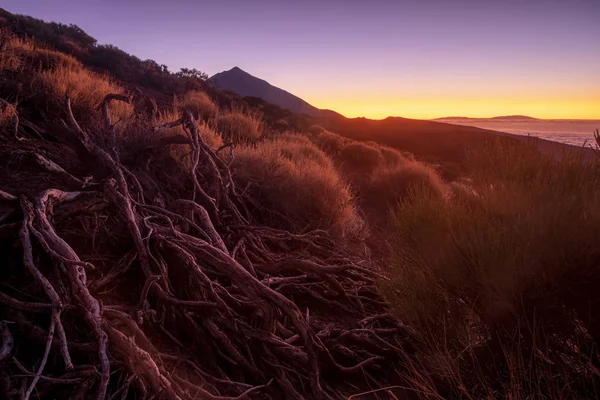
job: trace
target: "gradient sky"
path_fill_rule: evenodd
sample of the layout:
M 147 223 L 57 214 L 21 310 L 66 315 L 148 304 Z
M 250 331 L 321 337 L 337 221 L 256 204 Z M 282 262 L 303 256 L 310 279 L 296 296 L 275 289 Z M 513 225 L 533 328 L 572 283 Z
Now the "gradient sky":
M 367 1 L 343 0 L 319 1 L 233 0 L 211 1 L 173 0 L 169 1 L 147 0 L 0 0 L 0 6 L 12 12 L 60 22 L 77 24 L 101 43 L 112 44 L 143 59 L 153 59 L 177 71 L 180 67 L 196 68 L 211 74 L 237 66 L 299 96 L 317 107 L 333 109 L 349 117 L 383 118 L 390 115 L 417 118 L 452 116 L 484 117 L 513 114 L 524 114 L 542 118 L 577 118 L 600 119 L 600 0 L 377 0 Z

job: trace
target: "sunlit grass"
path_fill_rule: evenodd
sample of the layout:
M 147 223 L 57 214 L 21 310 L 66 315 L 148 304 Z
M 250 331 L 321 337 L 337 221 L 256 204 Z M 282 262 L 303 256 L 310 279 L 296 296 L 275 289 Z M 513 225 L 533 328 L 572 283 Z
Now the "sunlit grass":
M 38 74 L 36 83 L 40 85 L 48 101 L 58 104 L 62 104 L 67 94 L 71 99 L 72 106 L 74 112 L 82 116 L 85 115 L 89 117 L 91 110 L 97 112 L 99 106 L 107 94 L 115 93 L 118 94 L 125 92 L 122 87 L 112 82 L 107 78 L 94 73 L 86 69 L 80 68 L 74 69 L 62 66 L 58 66 L 52 69 L 43 71 Z M 111 103 L 111 114 L 115 122 L 126 120 L 132 116 L 133 112 L 133 105 L 123 102 L 115 101 Z
M 176 99 L 176 106 L 179 110 L 191 112 L 195 118 L 208 119 L 215 115 L 218 111 L 218 107 L 210 97 L 206 93 L 198 91 L 189 91 Z
M 233 165 L 234 177 L 241 187 L 248 186 L 248 192 L 262 209 L 258 211 L 266 222 L 298 232 L 316 228 L 326 230 L 337 237 L 354 238 L 364 234 L 365 225 L 354 202 L 353 194 L 324 153 L 314 146 L 297 137 L 289 135 L 279 139 L 262 141 L 255 146 L 249 145 L 240 146 L 236 150 Z
M 220 112 L 215 119 L 214 124 L 216 128 L 223 136 L 227 141 L 240 142 L 248 141 L 259 138 L 262 134 L 263 128 L 263 122 L 260 117 L 251 113 L 245 112 L 238 110 Z

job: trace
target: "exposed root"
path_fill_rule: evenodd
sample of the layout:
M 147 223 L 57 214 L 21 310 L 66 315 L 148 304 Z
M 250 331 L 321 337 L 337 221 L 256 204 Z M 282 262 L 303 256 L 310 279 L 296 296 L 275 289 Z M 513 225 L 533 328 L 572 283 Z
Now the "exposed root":
M 8 326 L 5 322 L 0 322 L 0 328 L 1 340 L 2 340 L 0 348 L 0 363 L 9 357 L 13 349 L 14 344 L 14 340 L 12 335 Z
M 192 168 L 180 194 L 168 191 L 168 183 L 150 169 L 124 163 L 118 138 L 108 143 L 83 129 L 71 114 L 68 98 L 66 104 L 69 131 L 80 141 L 74 148 L 87 163 L 75 170 L 59 166 L 38 153 L 35 158 L 48 174 L 46 187 L 40 187 L 35 196 L 24 196 L 13 186 L 0 191 L 0 205 L 10 207 L 0 244 L 11 250 L 8 256 L 11 275 L 0 287 L 0 322 L 0 375 L 7 378 L 13 391 L 27 397 L 98 398 L 160 398 L 178 400 L 200 398 L 224 400 L 248 398 L 340 398 L 371 389 L 371 373 L 398 379 L 394 371 L 400 369 L 411 332 L 388 313 L 375 288 L 376 273 L 363 261 L 351 257 L 323 232 L 317 231 L 301 235 L 256 225 L 247 210 L 245 197 L 236 191 L 228 166 L 202 141 L 191 114 L 161 127 L 182 125 L 190 137 L 185 141 L 192 148 Z M 107 131 L 113 131 L 109 107 L 111 100 L 127 100 L 115 94 L 101 103 Z M 93 175 L 94 191 L 82 191 L 82 176 Z M 58 177 L 70 176 L 69 187 L 58 186 Z M 14 336 L 11 322 L 25 334 Z M 21 247 L 13 247 L 16 238 Z

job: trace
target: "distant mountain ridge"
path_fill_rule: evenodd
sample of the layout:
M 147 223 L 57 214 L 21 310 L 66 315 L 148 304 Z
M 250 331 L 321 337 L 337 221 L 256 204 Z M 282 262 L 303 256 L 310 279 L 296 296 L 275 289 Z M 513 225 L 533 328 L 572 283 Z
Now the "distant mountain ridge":
M 282 89 L 272 85 L 268 82 L 262 79 L 256 77 L 236 66 L 229 70 L 218 73 L 209 78 L 208 81 L 215 85 L 217 88 L 234 92 L 244 97 L 256 97 L 298 114 L 304 114 L 315 117 L 322 116 L 334 113 L 333 111 L 318 109 L 302 99 Z
M 498 116 L 490 118 L 490 119 L 503 120 L 537 120 L 538 118 L 522 115 L 511 115 L 507 116 Z
M 507 116 L 498 116 L 487 118 L 478 118 L 462 116 L 452 116 L 433 119 L 435 121 L 459 120 L 522 120 L 539 120 L 536 118 L 524 115 L 509 115 Z

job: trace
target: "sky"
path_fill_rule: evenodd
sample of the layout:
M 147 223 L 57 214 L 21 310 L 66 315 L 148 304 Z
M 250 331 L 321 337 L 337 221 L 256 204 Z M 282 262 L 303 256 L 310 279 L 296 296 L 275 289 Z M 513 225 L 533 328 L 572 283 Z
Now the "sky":
M 112 44 L 142 59 L 153 59 L 175 71 L 182 67 L 196 68 L 211 75 L 236 66 L 300 97 L 317 107 L 335 110 L 349 117 L 383 118 L 393 116 L 425 119 L 449 116 L 487 117 L 520 114 L 541 118 L 580 119 L 600 119 L 600 0 L 301 0 L 223 0 L 219 1 L 187 0 L 0 0 L 0 6 L 11 12 L 59 22 L 76 24 L 103 44 Z

